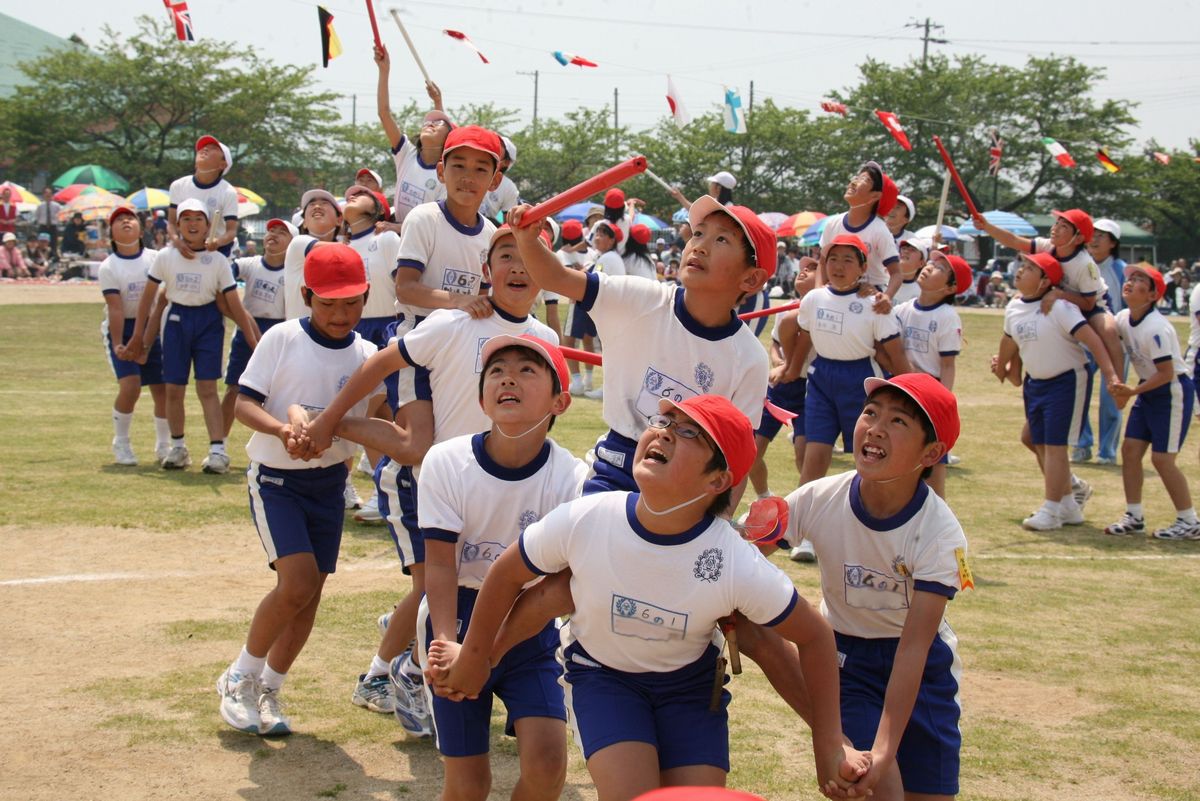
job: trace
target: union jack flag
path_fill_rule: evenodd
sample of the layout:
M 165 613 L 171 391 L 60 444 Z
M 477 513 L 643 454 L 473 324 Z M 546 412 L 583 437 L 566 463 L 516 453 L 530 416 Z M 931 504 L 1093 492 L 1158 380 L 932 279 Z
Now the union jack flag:
M 186 0 L 174 3 L 169 0 L 163 0 L 164 5 L 171 15 L 175 28 L 176 36 L 179 41 L 195 41 L 194 33 Z
M 988 171 L 990 175 L 997 176 L 1000 169 L 1003 146 L 1003 140 L 1001 140 L 996 129 L 992 128 L 989 132 L 992 139 L 992 144 L 989 150 L 989 164 Z

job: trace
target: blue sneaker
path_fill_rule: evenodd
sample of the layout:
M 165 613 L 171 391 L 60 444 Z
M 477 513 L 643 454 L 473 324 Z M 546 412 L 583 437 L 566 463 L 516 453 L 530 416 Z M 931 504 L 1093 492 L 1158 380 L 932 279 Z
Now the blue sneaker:
M 432 735 L 432 718 L 426 700 L 423 681 L 419 674 L 414 676 L 404 668 L 411 665 L 411 652 L 407 651 L 391 661 L 389 673 L 394 702 L 393 712 L 406 733 L 415 738 L 428 737 Z
M 387 714 L 394 711 L 394 701 L 392 685 L 387 675 L 371 676 L 361 674 L 352 697 L 352 703 L 378 713 Z

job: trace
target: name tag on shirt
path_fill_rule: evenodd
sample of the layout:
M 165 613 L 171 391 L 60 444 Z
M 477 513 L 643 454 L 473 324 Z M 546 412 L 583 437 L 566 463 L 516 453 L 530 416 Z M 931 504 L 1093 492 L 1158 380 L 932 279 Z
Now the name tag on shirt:
M 839 335 L 843 334 L 844 316 L 842 312 L 819 308 L 818 307 L 816 317 L 816 326 L 817 330 L 831 333 Z
M 929 332 L 923 329 L 912 327 L 906 327 L 904 337 L 905 349 L 921 353 L 929 353 Z
M 200 292 L 202 281 L 202 275 L 197 273 L 180 273 L 176 275 L 175 287 L 181 291 L 190 292 Z
M 481 275 L 462 270 L 447 268 L 443 274 L 442 289 L 449 292 L 464 294 L 477 294 Z
M 612 597 L 611 626 L 613 633 L 622 636 L 634 637 L 650 641 L 685 640 L 688 615 L 614 593 Z
M 697 390 L 670 376 L 649 366 L 646 372 L 636 406 L 637 411 L 646 419 L 659 413 L 659 400 L 665 398 L 677 402 L 700 394 Z
M 844 569 L 844 582 L 845 600 L 848 606 L 861 609 L 876 610 L 904 610 L 909 608 L 908 588 L 906 583 L 880 571 L 859 565 L 845 564 Z

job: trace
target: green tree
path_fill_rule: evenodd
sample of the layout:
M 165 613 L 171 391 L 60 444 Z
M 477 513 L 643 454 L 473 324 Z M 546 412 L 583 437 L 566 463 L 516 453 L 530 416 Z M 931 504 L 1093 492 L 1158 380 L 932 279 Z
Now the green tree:
M 1143 223 L 1155 233 L 1159 241 L 1159 261 L 1183 257 L 1193 261 L 1200 257 L 1200 160 L 1200 140 L 1189 140 L 1189 149 L 1168 151 L 1152 139 L 1147 145 L 1145 155 L 1130 159 L 1121 172 L 1130 171 L 1144 188 L 1140 216 L 1129 215 L 1130 219 Z M 1162 165 L 1150 156 L 1155 151 L 1166 152 L 1170 157 L 1170 164 Z
M 520 189 L 522 197 L 537 202 L 563 191 L 611 166 L 621 159 L 613 154 L 620 151 L 627 139 L 626 129 L 615 129 L 611 124 L 611 110 L 606 107 L 596 110 L 584 108 L 565 114 L 563 120 L 540 120 L 536 130 L 531 126 L 509 135 L 518 149 L 518 160 L 509 173 Z

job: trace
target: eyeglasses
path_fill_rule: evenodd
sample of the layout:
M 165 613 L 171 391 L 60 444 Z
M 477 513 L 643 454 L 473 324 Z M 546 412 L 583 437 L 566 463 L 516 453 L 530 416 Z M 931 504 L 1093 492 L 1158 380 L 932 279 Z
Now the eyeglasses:
M 696 439 L 702 435 L 703 429 L 696 424 L 688 421 L 678 421 L 660 413 L 648 417 L 648 426 L 655 429 L 664 430 L 674 427 L 678 436 L 683 439 Z

